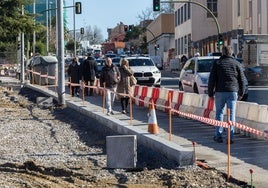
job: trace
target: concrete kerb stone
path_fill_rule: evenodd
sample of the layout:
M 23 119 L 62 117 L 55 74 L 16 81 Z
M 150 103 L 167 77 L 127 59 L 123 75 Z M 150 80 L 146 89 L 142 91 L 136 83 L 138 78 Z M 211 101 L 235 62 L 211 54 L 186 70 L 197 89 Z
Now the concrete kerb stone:
M 167 140 L 156 135 L 150 134 L 146 131 L 144 131 L 134 126 L 132 126 L 127 123 L 121 121 L 111 116 L 107 116 L 102 112 L 100 107 L 92 107 L 96 106 L 85 101 L 84 100 L 84 105 L 81 99 L 73 100 L 68 100 L 67 98 L 66 103 L 67 107 L 69 107 L 85 115 L 93 118 L 111 129 L 116 132 L 120 134 L 133 135 L 137 135 L 137 141 L 142 144 L 156 151 L 177 162 L 180 166 L 193 165 L 194 161 L 194 157 L 193 151 L 185 148 L 172 142 L 167 141 Z M 29 85 L 25 86 L 57 99 L 57 95 L 55 92 L 51 91 L 39 86 Z

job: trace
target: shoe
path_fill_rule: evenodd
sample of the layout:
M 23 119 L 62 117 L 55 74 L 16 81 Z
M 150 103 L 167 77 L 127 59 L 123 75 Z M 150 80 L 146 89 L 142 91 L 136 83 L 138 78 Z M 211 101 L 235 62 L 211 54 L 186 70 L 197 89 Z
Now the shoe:
M 213 139 L 215 142 L 222 143 L 223 141 L 221 137 L 216 137 L 215 135 Z
M 76 93 L 77 97 L 79 97 L 79 93 Z
M 107 116 L 110 116 L 112 114 L 109 112 L 107 112 Z
M 234 142 L 231 138 L 230 143 L 231 144 L 235 143 Z M 228 140 L 226 140 L 226 144 L 228 144 Z
M 128 113 L 124 110 L 121 112 L 124 114 Z
M 114 112 L 112 111 L 109 113 L 112 115 L 114 115 Z

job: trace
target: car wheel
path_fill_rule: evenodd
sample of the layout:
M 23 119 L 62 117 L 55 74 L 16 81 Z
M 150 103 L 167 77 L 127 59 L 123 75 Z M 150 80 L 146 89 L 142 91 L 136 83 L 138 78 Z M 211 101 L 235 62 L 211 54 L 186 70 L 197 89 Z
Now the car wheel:
M 194 85 L 194 93 L 200 94 L 199 93 L 198 88 L 196 82 Z
M 183 87 L 181 82 L 179 82 L 179 90 L 182 91 L 183 91 Z

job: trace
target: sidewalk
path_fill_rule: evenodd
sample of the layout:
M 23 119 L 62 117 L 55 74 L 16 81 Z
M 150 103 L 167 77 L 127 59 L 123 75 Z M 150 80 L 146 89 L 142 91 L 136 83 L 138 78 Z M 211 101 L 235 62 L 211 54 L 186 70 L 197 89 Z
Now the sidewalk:
M 168 151 L 166 147 L 170 146 L 174 150 L 178 150 L 190 154 L 192 153 L 187 151 L 193 151 L 193 147 L 192 142 L 196 142 L 196 156 L 198 160 L 204 160 L 209 166 L 227 173 L 227 147 L 226 143 L 216 143 L 212 140 L 214 133 L 214 127 L 205 124 L 200 122 L 176 116 L 172 116 L 172 135 L 169 134 L 169 123 L 168 114 L 161 111 L 156 111 L 157 118 L 159 129 L 159 135 L 152 135 L 147 132 L 148 127 L 147 118 L 148 109 L 146 108 L 133 105 L 133 116 L 132 125 L 128 114 L 122 114 L 120 111 L 120 106 L 117 100 L 115 104 L 115 115 L 111 116 L 106 116 L 105 110 L 103 114 L 102 103 L 102 97 L 100 96 L 87 97 L 84 102 L 79 98 L 76 97 L 72 98 L 68 95 L 68 88 L 66 91 L 66 102 L 68 106 L 97 119 L 106 125 L 122 134 L 134 134 L 138 135 L 138 141 L 142 139 L 147 144 L 156 144 L 150 147 L 156 147 L 164 153 Z M 231 176 L 239 180 L 250 183 L 250 175 L 249 170 L 254 169 L 253 180 L 253 185 L 256 187 L 265 187 L 268 182 L 267 176 L 268 172 L 268 140 L 256 140 L 243 136 L 235 135 L 234 141 L 235 143 L 231 145 Z M 53 91 L 48 91 L 45 87 L 26 85 L 28 87 L 35 89 L 52 96 L 57 97 L 57 94 Z M 1 76 L 0 80 L 4 82 Z M 154 139 L 154 142 L 149 141 Z

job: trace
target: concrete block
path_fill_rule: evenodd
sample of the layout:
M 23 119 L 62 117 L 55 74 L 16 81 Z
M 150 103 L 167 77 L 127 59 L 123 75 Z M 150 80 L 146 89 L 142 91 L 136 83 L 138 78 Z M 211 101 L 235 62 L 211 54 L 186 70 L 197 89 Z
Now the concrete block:
M 136 167 L 137 157 L 137 140 L 136 135 L 117 135 L 115 136 L 107 136 L 106 139 L 107 160 L 107 167 L 110 168 L 134 168 Z

